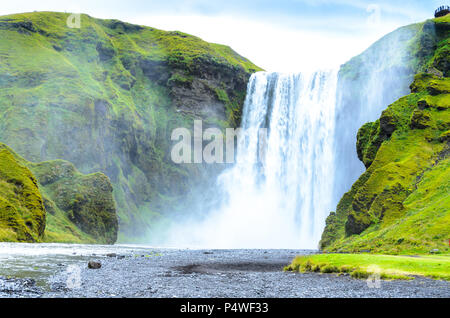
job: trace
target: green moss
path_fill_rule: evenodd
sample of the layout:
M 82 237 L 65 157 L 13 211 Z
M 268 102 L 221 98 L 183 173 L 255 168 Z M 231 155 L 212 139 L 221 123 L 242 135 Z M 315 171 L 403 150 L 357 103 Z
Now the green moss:
M 318 254 L 309 256 L 297 256 L 290 265 L 286 266 L 284 270 L 291 271 L 312 271 L 319 265 L 322 273 L 349 273 L 353 278 L 362 279 L 366 279 L 373 275 L 377 275 L 381 279 L 414 279 L 415 276 L 424 276 L 436 279 L 450 280 L 450 259 L 449 255 L 431 256 L 400 256 L 382 255 L 360 254 Z
M 216 88 L 215 91 L 218 99 L 223 102 L 225 103 L 229 103 L 230 101 L 227 94 L 225 90 L 218 88 Z
M 55 218 L 54 222 L 49 222 L 47 229 L 47 240 L 54 240 L 59 236 L 65 241 L 63 234 L 68 231 L 80 241 L 84 240 L 110 244 L 116 241 L 118 227 L 114 201 L 112 195 L 112 187 L 108 179 L 104 174 L 100 173 L 85 175 L 80 174 L 71 163 L 61 160 L 51 161 L 28 165 L 35 174 L 42 187 L 43 191 L 49 198 L 49 205 L 53 205 L 60 212 L 51 216 Z M 69 225 L 71 222 L 75 227 Z
M 388 114 L 384 113 L 383 119 L 384 129 L 387 130 L 390 125 L 389 132 L 381 133 L 380 120 L 373 123 L 371 122 L 367 123 L 360 128 L 357 135 L 357 150 L 358 158 L 363 162 L 366 167 L 369 167 L 375 158 L 377 151 L 381 144 L 386 138 L 388 134 L 392 134 L 392 131 L 395 130 L 395 125 L 392 121 L 392 117 L 386 116 Z
M 11 149 L 0 143 L 0 241 L 19 241 L 34 242 L 39 241 L 43 238 L 45 225 L 45 218 L 46 214 L 41 195 L 39 191 L 37 181 L 29 169 L 16 159 L 14 154 Z
M 61 160 L 57 160 L 39 163 L 31 163 L 19 156 L 5 145 L 0 143 L 0 241 L 57 242 L 86 243 L 100 243 L 113 244 L 117 238 L 117 222 L 111 184 L 105 175 L 99 173 L 88 175 L 81 175 L 71 163 Z

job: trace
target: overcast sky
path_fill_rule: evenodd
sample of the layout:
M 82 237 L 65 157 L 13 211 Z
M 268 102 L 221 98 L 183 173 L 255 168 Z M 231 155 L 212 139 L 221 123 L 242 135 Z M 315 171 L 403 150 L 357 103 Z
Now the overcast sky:
M 207 41 L 229 45 L 236 51 L 264 69 L 272 71 L 298 71 L 336 67 L 361 52 L 377 39 L 401 26 L 425 20 L 432 17 L 435 9 L 444 3 L 438 0 L 387 1 L 345 0 L 230 0 L 223 1 L 205 0 L 94 0 L 65 1 L 61 0 L 45 0 L 33 1 L 14 0 L 1 2 L 0 15 L 22 12 L 39 11 L 56 11 L 76 13 L 85 13 L 98 18 L 113 18 L 166 30 L 178 30 L 198 36 Z

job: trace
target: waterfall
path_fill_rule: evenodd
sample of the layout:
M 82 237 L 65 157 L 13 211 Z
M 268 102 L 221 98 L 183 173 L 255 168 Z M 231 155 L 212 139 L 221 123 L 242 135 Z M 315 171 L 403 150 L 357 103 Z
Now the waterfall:
M 211 187 L 198 201 L 200 208 L 187 206 L 185 215 L 180 216 L 164 235 L 159 235 L 164 245 L 218 248 L 317 248 L 327 215 L 336 209 L 338 202 L 366 168 L 358 159 L 355 146 L 358 129 L 366 122 L 376 120 L 387 106 L 409 92 L 409 86 L 416 71 L 411 61 L 415 59 L 410 50 L 410 40 L 415 37 L 419 29 L 406 27 L 385 36 L 361 54 L 353 58 L 336 71 L 291 74 L 259 72 L 252 75 L 248 84 L 241 125 L 242 132 L 238 139 L 236 163 L 217 178 L 217 188 Z M 268 134 L 260 134 L 264 128 Z
M 238 139 L 236 162 L 233 167 L 223 172 L 218 179 L 219 194 L 223 197 L 221 206 L 209 213 L 205 220 L 182 225 L 172 231 L 176 245 L 190 245 L 198 247 L 231 248 L 316 248 L 324 226 L 325 218 L 333 208 L 330 203 L 333 183 L 333 139 L 337 77 L 337 71 L 321 72 L 291 74 L 259 72 L 252 75 L 249 81 L 243 112 L 241 133 Z

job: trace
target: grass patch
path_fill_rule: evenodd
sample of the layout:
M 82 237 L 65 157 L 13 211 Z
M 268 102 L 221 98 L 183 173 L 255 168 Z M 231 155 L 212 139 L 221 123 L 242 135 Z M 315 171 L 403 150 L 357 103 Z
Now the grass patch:
M 414 279 L 414 276 L 422 276 L 450 281 L 450 255 L 416 255 L 408 256 L 361 254 L 318 254 L 310 256 L 297 256 L 292 263 L 284 268 L 284 271 L 334 273 L 341 274 L 348 273 L 354 278 L 364 279 L 369 277 L 372 273 L 378 273 L 381 279 Z

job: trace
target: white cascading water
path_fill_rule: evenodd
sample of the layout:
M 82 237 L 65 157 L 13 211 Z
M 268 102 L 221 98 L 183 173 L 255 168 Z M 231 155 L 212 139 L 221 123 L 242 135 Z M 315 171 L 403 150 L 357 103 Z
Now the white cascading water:
M 220 175 L 218 182 L 224 198 L 222 206 L 210 213 L 204 220 L 178 226 L 172 230 L 171 240 L 175 245 L 211 248 L 317 248 L 327 215 L 333 210 L 331 199 L 333 180 L 333 143 L 334 115 L 337 81 L 337 71 L 291 74 L 260 72 L 253 74 L 249 81 L 242 119 L 242 132 L 238 140 L 236 164 Z M 263 138 L 264 134 L 260 128 L 267 128 L 267 138 Z

